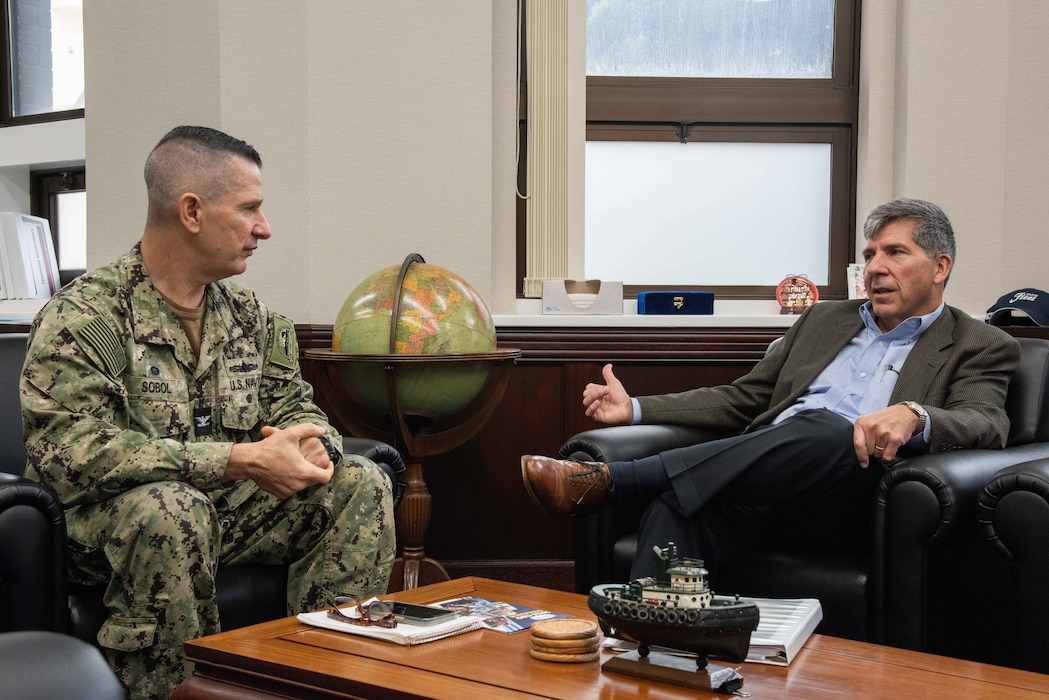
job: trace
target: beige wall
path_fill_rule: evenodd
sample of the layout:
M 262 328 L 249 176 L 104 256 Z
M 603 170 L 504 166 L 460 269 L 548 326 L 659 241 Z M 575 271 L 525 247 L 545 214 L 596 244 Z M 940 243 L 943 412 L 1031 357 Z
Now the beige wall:
M 145 155 L 166 129 L 184 122 L 216 127 L 252 142 L 264 157 L 265 210 L 274 232 L 238 281 L 258 290 L 273 307 L 300 322 L 331 323 L 345 296 L 367 275 L 415 253 L 465 276 L 498 312 L 499 299 L 513 307 L 514 3 L 470 0 L 357 2 L 258 0 L 193 0 L 165 4 L 117 0 L 85 4 L 86 80 L 89 86 L 86 146 L 91 192 L 88 216 L 90 266 L 107 263 L 140 237 L 145 208 L 141 169 Z
M 89 265 L 106 263 L 138 239 L 144 215 L 143 158 L 159 136 L 176 123 L 201 123 L 224 129 L 257 145 L 265 160 L 266 210 L 275 232 L 240 281 L 256 289 L 277 309 L 301 322 L 330 323 L 347 293 L 369 273 L 415 252 L 468 278 L 498 314 L 514 311 L 514 0 L 410 0 L 288 3 L 277 0 L 185 0 L 175 3 L 110 0 L 85 5 L 87 80 L 86 156 L 91 182 L 89 209 Z M 1001 293 L 1023 286 L 1048 287 L 1049 236 L 1042 232 L 1049 150 L 1049 48 L 1041 38 L 1049 29 L 1049 2 L 1033 0 L 865 0 L 863 8 L 863 50 L 858 217 L 879 201 L 904 194 L 941 203 L 956 225 L 961 259 L 948 288 L 948 301 L 978 315 Z
M 859 183 L 857 197 L 859 219 L 876 203 L 899 195 L 923 198 L 939 203 L 952 219 L 958 241 L 958 263 L 947 290 L 947 302 L 979 315 L 1002 294 L 1021 287 L 1049 288 L 1049 237 L 1044 230 L 1049 164 L 1049 47 L 1043 39 L 1049 28 L 1049 3 L 1039 0 L 866 0 L 863 7 L 863 50 Z

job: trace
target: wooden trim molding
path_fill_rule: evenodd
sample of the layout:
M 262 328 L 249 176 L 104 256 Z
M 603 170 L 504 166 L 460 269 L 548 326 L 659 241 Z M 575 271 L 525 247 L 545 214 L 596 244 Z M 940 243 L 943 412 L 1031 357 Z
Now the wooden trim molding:
M 536 327 L 497 328 L 497 343 L 499 347 L 519 348 L 523 351 L 519 363 L 556 360 L 565 362 L 582 361 L 643 361 L 756 362 L 763 354 L 769 343 L 784 334 L 785 328 L 624 328 L 618 327 L 596 328 Z M 331 346 L 332 326 L 321 324 L 297 324 L 296 331 L 300 348 L 326 348 Z

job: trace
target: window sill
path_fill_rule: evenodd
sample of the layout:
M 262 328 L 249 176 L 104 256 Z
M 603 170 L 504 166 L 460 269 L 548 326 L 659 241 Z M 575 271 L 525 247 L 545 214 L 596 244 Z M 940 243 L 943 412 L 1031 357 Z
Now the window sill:
M 779 305 L 774 301 L 715 300 L 713 315 L 641 315 L 637 313 L 636 299 L 624 299 L 623 304 L 623 314 L 543 314 L 541 299 L 517 299 L 516 314 L 493 315 L 496 328 L 533 327 L 759 327 L 785 328 L 792 325 L 797 315 L 779 314 Z

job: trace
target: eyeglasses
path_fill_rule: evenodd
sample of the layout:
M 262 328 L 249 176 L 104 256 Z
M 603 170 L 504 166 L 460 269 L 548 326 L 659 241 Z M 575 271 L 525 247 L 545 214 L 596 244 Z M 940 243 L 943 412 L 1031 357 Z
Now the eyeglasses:
M 390 628 L 396 627 L 397 623 L 391 605 L 384 601 L 373 601 L 365 605 L 358 596 L 351 595 L 349 596 L 339 596 L 328 599 L 330 607 L 327 613 L 327 617 L 346 623 L 365 626 L 373 625 Z M 358 616 L 356 617 L 345 614 L 338 606 L 353 602 L 357 606 Z

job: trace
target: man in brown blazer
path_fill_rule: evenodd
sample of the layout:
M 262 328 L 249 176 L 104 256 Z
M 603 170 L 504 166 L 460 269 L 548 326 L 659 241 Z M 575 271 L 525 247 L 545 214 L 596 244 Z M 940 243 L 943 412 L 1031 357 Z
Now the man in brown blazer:
M 807 310 L 750 373 L 729 385 L 699 388 L 677 394 L 631 398 L 608 364 L 603 369 L 604 384 L 588 384 L 582 396 L 587 415 L 605 424 L 664 423 L 694 425 L 729 436 L 627 463 L 580 463 L 527 455 L 522 458 L 522 475 L 530 496 L 550 512 L 561 514 L 593 511 L 609 501 L 641 498 L 652 501 L 643 517 L 634 576 L 651 575 L 651 547 L 674 541 L 682 555 L 704 557 L 710 569 L 742 550 L 787 508 L 813 502 L 831 505 L 836 517 L 847 520 L 865 513 L 880 473 L 902 455 L 955 449 L 1003 447 L 1010 427 L 1003 407 L 1010 378 L 1019 361 L 1019 345 L 1007 334 L 943 303 L 943 292 L 955 258 L 954 233 L 948 219 L 935 204 L 902 198 L 877 207 L 864 224 L 867 300 L 822 302 Z M 847 529 L 849 522 L 827 523 Z

